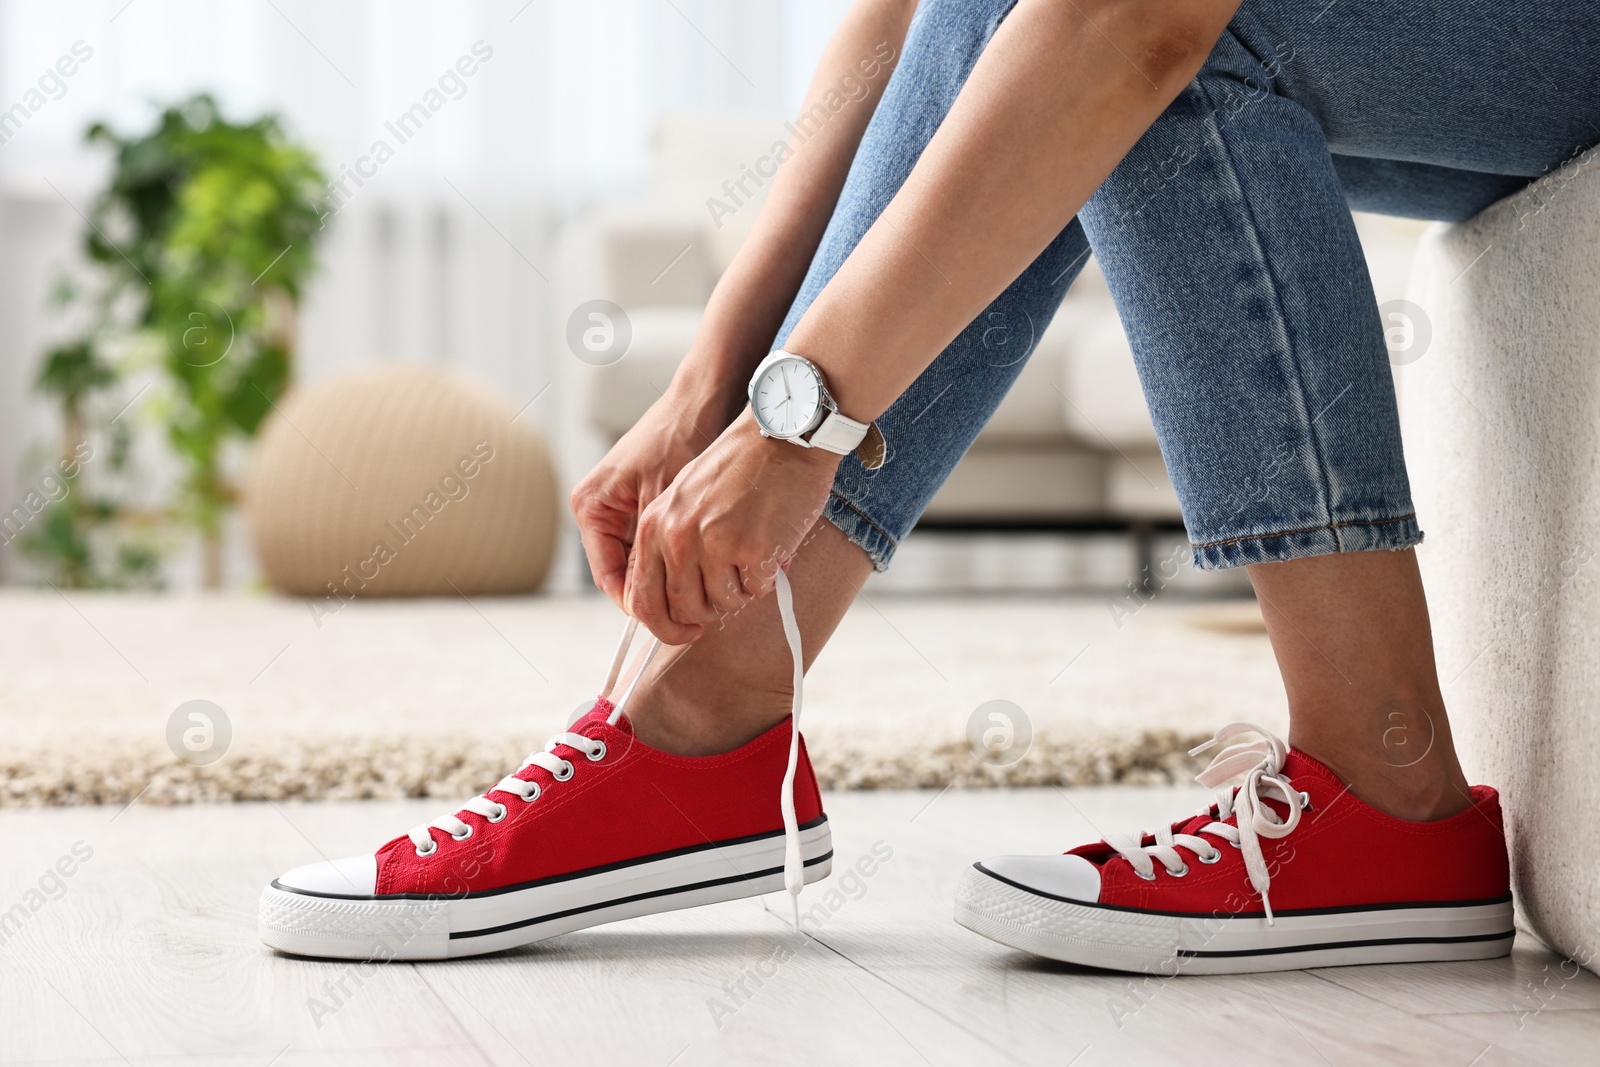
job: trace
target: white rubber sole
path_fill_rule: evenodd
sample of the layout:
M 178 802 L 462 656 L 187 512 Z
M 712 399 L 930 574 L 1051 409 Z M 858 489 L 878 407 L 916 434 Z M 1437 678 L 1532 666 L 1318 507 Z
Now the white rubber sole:
M 1469 960 L 1500 957 L 1510 953 L 1514 935 L 1512 900 L 1444 906 L 1408 906 L 1351 910 L 1279 913 L 1270 927 L 1262 916 L 1182 915 L 1135 911 L 1072 902 L 1025 889 L 976 865 L 965 872 L 956 892 L 956 922 L 997 942 L 1054 960 L 1112 970 L 1164 976 L 1178 974 L 1228 974 L 1381 963 Z
M 783 890 L 784 837 L 778 833 L 696 848 L 495 891 L 461 896 L 351 897 L 313 894 L 284 888 L 275 881 L 263 891 L 258 912 L 261 941 L 279 951 L 315 957 L 360 960 L 441 959 L 495 952 L 613 921 Z M 831 873 L 831 835 L 825 816 L 801 832 L 806 883 L 816 882 Z

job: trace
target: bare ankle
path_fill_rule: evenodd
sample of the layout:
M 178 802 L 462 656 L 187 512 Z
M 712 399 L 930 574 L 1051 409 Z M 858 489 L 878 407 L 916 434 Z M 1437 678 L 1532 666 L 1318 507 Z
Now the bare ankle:
M 1473 803 L 1469 787 L 1452 750 L 1431 753 L 1414 763 L 1398 765 L 1370 752 L 1353 750 L 1335 741 L 1318 742 L 1295 740 L 1293 746 L 1318 760 L 1334 772 L 1356 797 L 1368 805 L 1397 818 L 1421 822 L 1447 818 L 1466 810 Z
M 674 671 L 668 668 L 663 674 L 642 684 L 627 712 L 639 739 L 650 746 L 676 755 L 695 756 L 713 755 L 737 749 L 789 716 L 792 697 L 786 687 L 775 683 L 731 683 L 723 678 L 718 685 L 688 670 Z

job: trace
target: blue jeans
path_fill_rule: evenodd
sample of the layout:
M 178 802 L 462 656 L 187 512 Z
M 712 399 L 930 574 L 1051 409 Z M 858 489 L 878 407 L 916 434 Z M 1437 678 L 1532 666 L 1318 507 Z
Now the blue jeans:
M 1163 455 L 1178 494 L 1197 567 L 1210 568 L 1415 544 L 1423 537 L 1412 506 L 1382 325 L 1350 209 L 1445 220 L 1464 220 L 1600 140 L 1600 4 L 1545 0 L 1508 5 L 1495 0 L 1335 0 L 1330 5 L 1246 0 L 1197 77 L 1148 131 L 1068 227 L 929 367 L 878 421 L 889 445 L 889 460 L 875 472 L 846 457 L 825 515 L 883 568 L 1016 378 L 1031 340 L 1053 315 L 1092 248 L 1105 274 L 1130 341 Z M 781 342 L 899 188 L 1014 0 L 924 0 L 797 299 L 777 338 Z

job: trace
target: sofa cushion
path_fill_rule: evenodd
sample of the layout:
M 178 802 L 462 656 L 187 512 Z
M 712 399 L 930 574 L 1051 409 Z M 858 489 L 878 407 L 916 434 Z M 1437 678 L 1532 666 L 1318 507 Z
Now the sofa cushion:
M 980 441 L 960 461 L 924 513 L 928 518 L 983 520 L 1063 518 L 1102 514 L 1104 507 L 1105 458 L 1101 455 L 1064 441 L 1054 444 L 987 447 Z
M 624 434 L 666 390 L 675 371 L 692 342 L 702 315 L 701 307 L 644 306 L 628 310 L 632 333 L 631 343 L 621 359 L 609 365 L 575 369 L 582 377 L 581 397 L 589 423 L 614 440 Z
M 695 214 L 644 207 L 618 208 L 608 208 L 587 224 L 600 244 L 598 270 L 599 295 L 616 302 L 633 314 L 636 309 L 665 305 L 704 307 L 720 273 L 711 258 L 704 220 Z
M 1107 509 L 1113 513 L 1140 519 L 1177 518 L 1181 514 L 1179 502 L 1159 449 L 1147 446 L 1110 453 L 1107 457 L 1106 486 Z

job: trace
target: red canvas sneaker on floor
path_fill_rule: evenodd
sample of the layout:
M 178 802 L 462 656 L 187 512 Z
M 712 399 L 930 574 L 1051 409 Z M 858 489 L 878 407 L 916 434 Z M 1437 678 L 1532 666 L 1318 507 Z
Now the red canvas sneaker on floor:
M 1214 787 L 1243 772 L 1243 785 L 1221 791 L 1212 809 L 1152 834 L 1113 835 L 1062 855 L 995 857 L 967 870 L 957 890 L 956 920 L 995 941 L 1053 959 L 1108 969 L 1152 974 L 1253 972 L 1355 964 L 1478 959 L 1508 955 L 1514 934 L 1507 854 L 1498 795 L 1491 787 L 1472 787 L 1472 808 L 1445 820 L 1413 823 L 1384 814 L 1356 799 L 1328 768 L 1255 726 L 1235 722 L 1191 755 L 1250 731 L 1266 739 L 1225 747 L 1198 780 Z
M 604 698 L 509 777 L 456 811 L 386 843 L 375 854 L 299 867 L 274 880 L 262 893 L 259 915 L 260 938 L 274 949 L 310 956 L 368 960 L 447 958 L 497 951 L 610 921 L 788 889 L 791 893 L 829 874 L 832 854 L 829 828 L 809 759 L 789 719 L 733 752 L 709 757 L 681 757 L 654 749 L 637 739 L 621 712 L 627 693 L 614 704 Z M 611 690 L 634 628 L 631 624 L 605 689 Z M 634 675 L 635 683 L 659 645 L 653 642 Z

